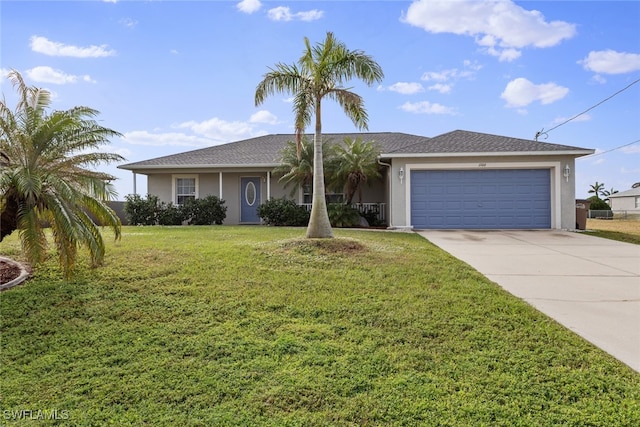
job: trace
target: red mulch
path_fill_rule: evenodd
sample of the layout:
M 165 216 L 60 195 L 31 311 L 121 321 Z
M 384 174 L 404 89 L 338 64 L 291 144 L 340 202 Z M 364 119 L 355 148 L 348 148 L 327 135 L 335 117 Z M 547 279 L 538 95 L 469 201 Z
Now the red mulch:
M 20 275 L 21 271 L 18 267 L 13 264 L 8 263 L 4 261 L 0 260 L 0 285 L 7 283 L 16 278 Z

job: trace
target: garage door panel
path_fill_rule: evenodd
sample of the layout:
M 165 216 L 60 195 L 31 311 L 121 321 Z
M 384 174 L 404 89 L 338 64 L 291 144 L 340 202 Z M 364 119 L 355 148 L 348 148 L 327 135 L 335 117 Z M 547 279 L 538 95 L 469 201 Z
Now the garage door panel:
M 551 228 L 550 172 L 548 169 L 521 169 L 517 170 L 461 170 L 411 171 L 411 215 L 412 225 L 416 228 L 455 228 L 468 229 L 479 228 L 483 229 L 516 228 Z

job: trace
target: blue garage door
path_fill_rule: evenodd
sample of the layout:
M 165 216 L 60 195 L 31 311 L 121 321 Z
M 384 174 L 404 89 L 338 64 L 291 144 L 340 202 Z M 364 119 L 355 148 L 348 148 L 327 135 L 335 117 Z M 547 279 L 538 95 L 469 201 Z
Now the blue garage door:
M 413 228 L 422 229 L 538 229 L 551 227 L 550 191 L 550 169 L 528 169 L 526 170 L 435 170 L 411 172 L 411 217 Z

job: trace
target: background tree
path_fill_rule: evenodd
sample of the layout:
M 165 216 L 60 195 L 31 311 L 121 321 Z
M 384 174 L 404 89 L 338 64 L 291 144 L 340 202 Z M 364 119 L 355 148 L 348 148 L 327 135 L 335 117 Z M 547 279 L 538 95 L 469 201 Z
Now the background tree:
M 361 137 L 354 139 L 346 137 L 343 144 L 337 144 L 333 146 L 334 155 L 327 169 L 329 177 L 329 187 L 344 189 L 346 195 L 345 204 L 350 205 L 356 193 L 358 193 L 360 202 L 362 202 L 362 187 L 369 179 L 380 178 L 379 166 L 377 162 L 381 152 L 379 147 L 372 141 L 368 141 L 364 142 Z
M 13 70 L 7 75 L 17 92 L 18 102 L 14 112 L 7 106 L 3 96 L 0 106 L 0 151 L 4 160 L 0 170 L 0 241 L 17 229 L 25 256 L 30 263 L 36 264 L 44 260 L 47 249 L 47 240 L 43 224 L 49 225 L 59 261 L 66 277 L 71 276 L 79 245 L 87 248 L 93 264 L 98 266 L 104 259 L 105 247 L 98 224 L 111 226 L 117 240 L 120 236 L 121 221 L 107 203 L 115 194 L 110 182 L 115 176 L 89 169 L 103 163 L 124 160 L 120 155 L 97 151 L 99 147 L 120 133 L 101 126 L 93 119 L 99 112 L 87 107 L 75 107 L 65 111 L 46 112 L 51 102 L 50 93 L 43 89 L 27 86 L 18 72 Z
M 608 201 L 610 196 L 614 194 L 618 193 L 618 191 L 612 188 L 609 190 L 603 190 L 601 193 L 604 198 L 605 201 Z
M 306 235 L 309 238 L 331 238 L 333 234 L 327 213 L 323 167 L 321 102 L 326 97 L 339 103 L 345 113 L 359 129 L 368 129 L 368 118 L 362 97 L 344 87 L 343 83 L 355 77 L 369 85 L 382 81 L 383 75 L 381 67 L 369 56 L 358 50 L 349 50 L 344 43 L 337 40 L 331 32 L 327 32 L 325 40 L 312 47 L 308 39 L 304 37 L 305 49 L 297 64 L 289 65 L 278 63 L 265 74 L 263 79 L 257 86 L 255 94 L 255 106 L 262 104 L 268 96 L 277 93 L 293 94 L 294 98 L 293 107 L 297 140 L 311 122 L 311 118 L 315 116 L 313 190 L 312 209 Z
M 588 191 L 589 194 L 594 194 L 595 197 L 600 198 L 601 194 L 604 189 L 604 183 L 600 183 L 596 181 L 596 183 L 591 185 L 589 190 Z

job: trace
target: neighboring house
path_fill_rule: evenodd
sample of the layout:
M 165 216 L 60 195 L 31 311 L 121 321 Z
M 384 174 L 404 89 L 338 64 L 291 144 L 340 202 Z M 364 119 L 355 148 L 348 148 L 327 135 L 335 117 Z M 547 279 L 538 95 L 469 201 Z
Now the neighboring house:
M 325 139 L 341 143 L 345 137 L 376 141 L 382 149 L 380 160 L 383 176 L 381 180 L 368 183 L 363 196 L 363 202 L 381 204 L 387 224 L 392 228 L 491 229 L 575 229 L 575 158 L 591 154 L 594 150 L 467 131 L 456 130 L 433 138 L 392 132 L 378 133 L 324 134 Z M 290 193 L 271 171 L 279 164 L 280 152 L 287 141 L 295 138 L 291 133 L 264 136 L 119 166 L 134 173 L 147 176 L 148 192 L 167 202 L 181 203 L 187 198 L 197 198 L 212 194 L 225 199 L 227 208 L 226 224 L 249 224 L 261 222 L 256 211 L 259 204 L 271 198 L 287 197 Z M 307 198 L 301 189 L 295 196 L 301 205 Z
M 627 211 L 627 213 L 632 213 L 636 214 L 640 213 L 640 186 L 623 192 L 619 192 L 608 196 L 609 201 L 612 211 Z

